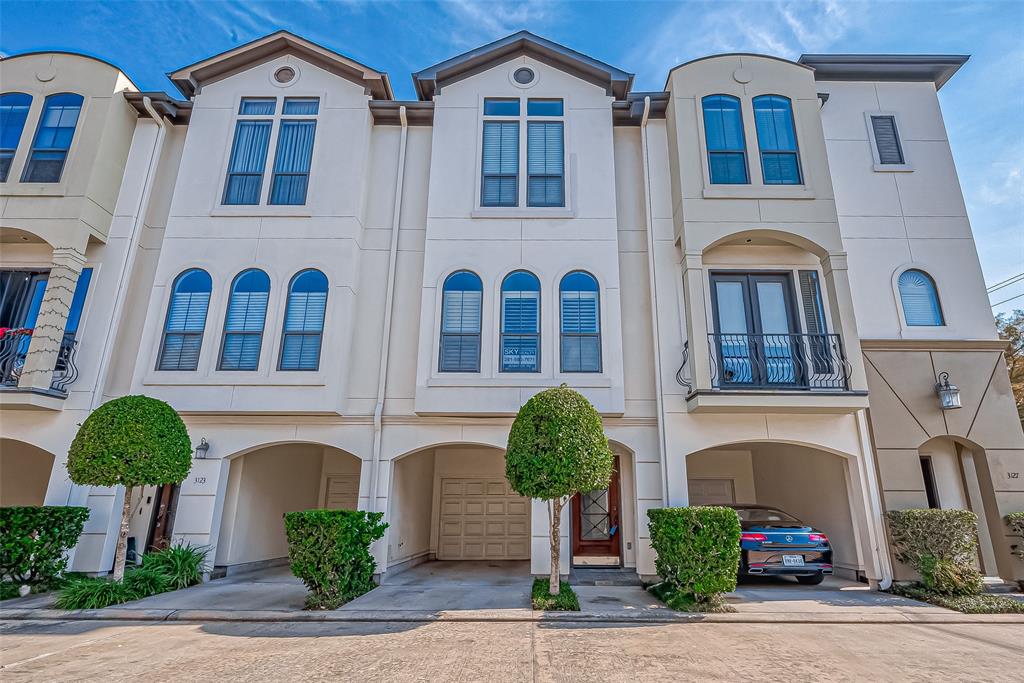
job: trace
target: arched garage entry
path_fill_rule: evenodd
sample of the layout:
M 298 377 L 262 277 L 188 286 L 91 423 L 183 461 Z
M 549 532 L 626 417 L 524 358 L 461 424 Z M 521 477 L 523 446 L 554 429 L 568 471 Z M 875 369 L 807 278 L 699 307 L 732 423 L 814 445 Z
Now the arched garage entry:
M 215 562 L 216 567 L 225 567 L 230 572 L 283 561 L 288 557 L 283 518 L 285 512 L 319 508 L 357 509 L 361 462 L 356 456 L 336 448 L 319 444 L 303 443 L 287 443 L 263 447 L 234 456 L 231 460 Z
M 848 458 L 813 447 L 775 442 L 753 442 L 724 445 L 690 454 L 687 459 L 689 505 L 715 505 L 737 503 L 764 505 L 781 509 L 823 532 L 829 537 L 833 550 L 833 561 L 836 576 L 851 579 L 863 578 L 867 571 L 856 525 L 853 505 L 863 505 L 862 501 L 852 499 Z
M 4 438 L 0 440 L 0 506 L 34 506 L 43 505 L 52 470 L 56 457 L 44 449 L 19 441 Z
M 529 560 L 531 539 L 530 514 L 531 501 L 516 494 L 508 484 L 504 472 L 505 466 L 503 450 L 494 447 L 468 444 L 453 444 L 426 448 L 404 455 L 394 462 L 389 502 L 388 571 L 392 573 L 430 559 L 445 560 Z

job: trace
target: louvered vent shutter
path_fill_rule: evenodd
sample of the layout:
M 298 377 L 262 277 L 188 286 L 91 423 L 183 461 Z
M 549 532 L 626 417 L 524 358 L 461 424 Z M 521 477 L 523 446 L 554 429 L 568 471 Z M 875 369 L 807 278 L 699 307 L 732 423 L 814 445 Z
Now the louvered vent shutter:
M 871 121 L 880 163 L 888 165 L 900 165 L 905 163 L 893 116 L 872 116 Z

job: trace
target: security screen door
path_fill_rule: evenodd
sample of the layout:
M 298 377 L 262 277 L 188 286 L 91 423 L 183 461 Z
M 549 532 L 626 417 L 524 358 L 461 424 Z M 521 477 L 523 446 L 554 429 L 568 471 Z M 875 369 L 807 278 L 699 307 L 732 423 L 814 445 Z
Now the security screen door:
M 717 357 L 719 381 L 722 386 L 778 387 L 803 385 L 807 381 L 803 369 L 801 341 L 795 316 L 791 282 L 789 274 L 713 273 L 711 277 L 715 323 L 713 347 Z

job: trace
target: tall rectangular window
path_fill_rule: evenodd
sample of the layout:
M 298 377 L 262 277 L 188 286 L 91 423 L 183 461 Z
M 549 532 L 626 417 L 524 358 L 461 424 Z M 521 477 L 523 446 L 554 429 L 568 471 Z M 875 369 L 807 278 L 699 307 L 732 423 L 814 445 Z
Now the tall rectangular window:
M 283 120 L 280 127 L 276 155 L 273 182 L 269 204 L 276 205 L 305 205 L 316 125 L 316 120 Z
M 0 182 L 6 182 L 25 124 L 32 99 L 30 95 L 23 93 L 12 92 L 0 95 Z
M 703 118 L 711 184 L 749 184 L 743 124 L 739 98 L 725 95 L 713 95 L 702 98 Z
M 528 121 L 528 180 L 527 205 L 533 207 L 564 207 L 564 156 L 563 125 L 562 121 L 552 122 L 544 122 Z
M 83 96 L 72 93 L 61 93 L 47 97 L 28 159 L 22 177 L 22 182 L 53 183 L 59 182 L 75 132 L 83 103 Z
M 753 98 L 753 106 L 760 153 L 764 184 L 788 184 L 797 185 L 802 183 L 792 104 L 788 98 L 776 95 L 766 95 Z
M 518 207 L 518 182 L 519 122 L 507 122 L 485 121 L 483 131 L 483 145 L 481 205 L 495 207 Z
M 266 159 L 272 124 L 270 120 L 239 120 L 236 125 L 235 135 L 230 159 L 223 203 L 227 205 L 254 205 L 259 204 L 262 187 L 262 180 Z
M 883 115 L 877 116 L 873 115 L 870 117 L 874 140 L 880 165 L 903 165 L 905 160 L 896 125 L 895 117 L 891 115 Z

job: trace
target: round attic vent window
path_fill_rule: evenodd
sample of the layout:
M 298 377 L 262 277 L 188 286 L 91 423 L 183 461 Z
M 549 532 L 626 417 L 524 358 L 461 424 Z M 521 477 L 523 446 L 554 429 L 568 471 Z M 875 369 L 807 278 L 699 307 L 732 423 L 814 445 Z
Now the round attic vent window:
M 533 82 L 536 77 L 534 71 L 531 69 L 526 67 L 522 67 L 514 71 L 513 78 L 519 85 L 527 85 Z
M 295 78 L 296 74 L 295 70 L 291 67 L 285 66 L 278 69 L 274 74 L 274 80 L 281 84 L 286 84 L 291 82 Z

